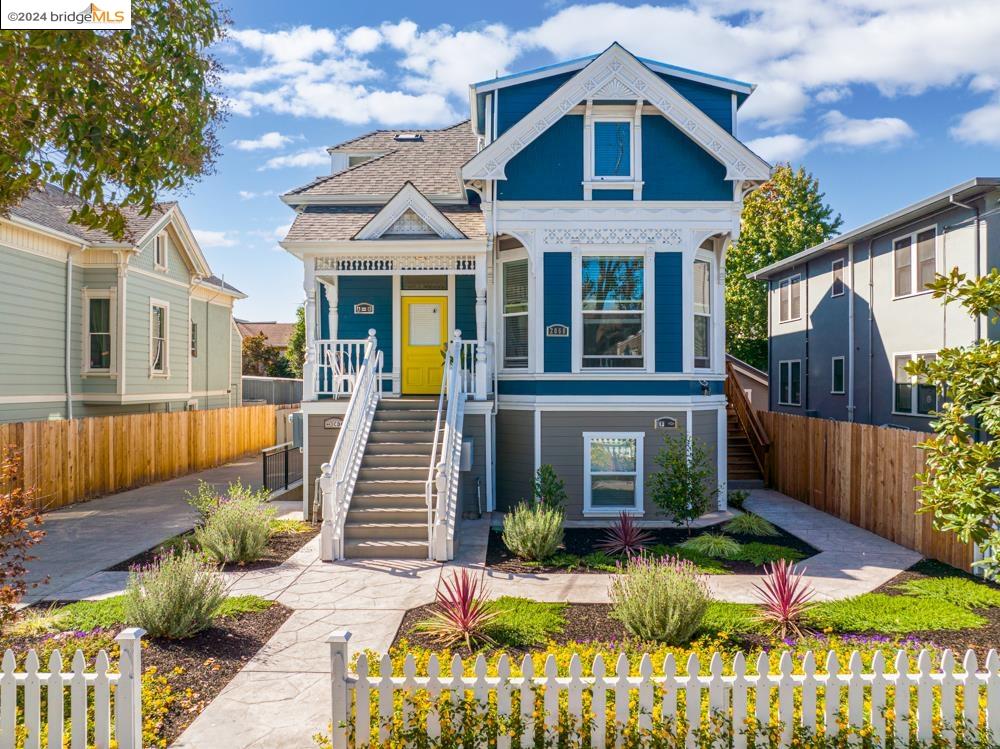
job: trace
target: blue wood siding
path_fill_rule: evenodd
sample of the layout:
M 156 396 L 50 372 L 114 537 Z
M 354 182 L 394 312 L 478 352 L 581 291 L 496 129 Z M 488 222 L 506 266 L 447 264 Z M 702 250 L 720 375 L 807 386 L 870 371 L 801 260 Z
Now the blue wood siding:
M 678 252 L 657 252 L 655 259 L 654 275 L 655 291 L 655 369 L 659 372 L 671 372 L 682 371 L 683 345 L 682 280 L 682 254 Z
M 658 395 L 671 396 L 703 396 L 700 380 L 653 380 L 645 379 L 611 380 L 564 379 L 557 380 L 513 380 L 505 379 L 501 376 L 498 383 L 499 393 L 506 395 L 561 395 L 584 396 L 619 395 L 650 396 Z M 723 393 L 723 381 L 708 381 L 709 395 L 719 395 Z
M 732 200 L 732 184 L 725 179 L 726 170 L 724 166 L 661 115 L 644 115 L 642 139 L 643 177 L 643 200 Z
M 728 132 L 732 133 L 732 91 L 707 84 L 676 77 L 666 74 L 658 74 L 666 82 Z
M 463 340 L 476 340 L 475 292 L 475 277 L 470 275 L 456 275 L 455 280 L 455 327 L 461 331 Z
M 568 252 L 546 252 L 544 256 L 543 271 L 545 288 L 543 318 L 545 328 L 554 324 L 566 325 L 572 334 L 571 272 L 572 264 L 572 254 Z M 544 372 L 571 372 L 571 336 L 563 337 L 552 337 L 546 336 L 544 342 Z
M 395 329 L 393 318 L 392 292 L 393 285 L 391 276 L 343 276 L 338 277 L 338 338 L 357 339 L 367 338 L 369 328 L 375 328 L 379 349 L 383 351 L 383 372 L 392 372 L 393 364 L 392 352 Z M 373 315 L 354 315 L 354 306 L 362 301 L 373 304 L 375 309 Z M 326 324 L 327 315 L 323 314 L 322 324 Z
M 507 180 L 498 181 L 498 197 L 502 200 L 583 200 L 583 117 L 579 115 L 568 115 L 563 117 L 509 161 L 506 167 Z
M 624 200 L 629 201 L 633 200 L 633 191 L 630 189 L 596 189 L 592 191 L 592 200 Z
M 510 86 L 497 91 L 497 122 L 498 136 L 502 134 L 514 124 L 540 104 L 568 80 L 577 73 L 574 71 L 550 76 L 533 81 Z

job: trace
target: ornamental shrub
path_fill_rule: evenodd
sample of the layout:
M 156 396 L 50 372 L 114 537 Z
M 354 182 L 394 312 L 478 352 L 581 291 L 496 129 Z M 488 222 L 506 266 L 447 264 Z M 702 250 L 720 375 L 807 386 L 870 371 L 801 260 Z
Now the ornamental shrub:
M 29 552 L 31 548 L 42 540 L 45 532 L 38 529 L 42 522 L 40 514 L 34 507 L 34 491 L 19 487 L 18 476 L 21 465 L 21 455 L 10 448 L 0 447 L 0 628 L 4 628 L 15 616 L 16 606 L 30 586 L 24 579 L 28 571 L 26 563 L 36 558 Z
M 533 561 L 541 561 L 553 555 L 562 543 L 564 534 L 563 528 L 564 514 L 562 510 L 543 503 L 530 504 L 522 503 L 505 517 L 502 538 L 508 549 L 520 558 Z
M 610 592 L 612 607 L 610 615 L 620 621 L 631 634 L 648 641 L 658 641 L 671 645 L 687 643 L 698 629 L 710 603 L 710 596 L 703 578 L 697 573 L 695 565 L 685 560 L 668 557 L 658 559 L 640 556 L 628 559 L 612 582 Z
M 568 498 L 564 482 L 550 464 L 543 464 L 538 469 L 532 481 L 532 498 L 534 502 L 544 504 L 555 509 L 562 509 Z
M 774 537 L 780 534 L 774 525 L 763 517 L 751 513 L 746 512 L 735 517 L 724 525 L 724 530 L 732 534 L 738 535 L 761 536 Z
M 739 557 L 743 547 L 739 542 L 724 534 L 707 532 L 686 540 L 681 544 L 681 548 L 711 557 L 721 559 L 735 559 Z
M 178 639 L 190 637 L 210 626 L 225 597 L 224 580 L 216 567 L 203 561 L 195 552 L 188 550 L 175 555 L 166 555 L 149 565 L 135 568 L 130 572 L 125 594 L 125 615 L 127 623 L 144 628 L 151 637 Z
M 205 554 L 220 564 L 231 563 L 243 564 L 257 560 L 262 556 L 274 531 L 272 523 L 275 513 L 273 509 L 265 507 L 258 497 L 251 494 L 222 502 L 208 517 L 204 524 L 195 530 L 194 536 L 197 547 Z

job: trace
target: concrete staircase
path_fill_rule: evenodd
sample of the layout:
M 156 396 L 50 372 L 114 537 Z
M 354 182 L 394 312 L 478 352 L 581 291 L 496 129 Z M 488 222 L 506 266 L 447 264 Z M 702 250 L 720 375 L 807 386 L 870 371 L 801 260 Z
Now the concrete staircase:
M 738 418 L 732 407 L 727 407 L 727 447 L 728 485 L 730 489 L 740 489 L 759 488 L 764 486 L 763 477 L 758 466 L 748 438 L 742 427 Z
M 429 554 L 427 516 L 425 489 L 431 457 L 438 403 L 437 398 L 405 398 L 383 399 L 378 404 L 345 523 L 344 550 L 346 558 L 404 558 L 427 559 Z

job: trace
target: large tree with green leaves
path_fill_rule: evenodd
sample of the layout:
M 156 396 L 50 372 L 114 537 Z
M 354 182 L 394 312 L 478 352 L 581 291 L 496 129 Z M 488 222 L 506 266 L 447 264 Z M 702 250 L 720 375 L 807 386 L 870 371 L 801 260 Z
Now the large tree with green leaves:
M 761 369 L 767 369 L 767 285 L 747 278 L 747 274 L 828 239 L 836 233 L 843 221 L 825 202 L 817 180 L 803 169 L 793 170 L 789 164 L 783 164 L 776 167 L 770 180 L 746 198 L 742 215 L 742 227 L 738 241 L 728 251 L 726 263 L 726 310 L 727 344 L 729 353 Z
M 86 227 L 104 229 L 120 240 L 126 236 L 125 218 L 118 206 L 127 206 L 148 214 L 162 192 L 180 189 L 211 169 L 219 150 L 216 132 L 224 114 L 218 91 L 218 63 L 205 50 L 223 37 L 227 19 L 211 0 L 131 0 L 133 29 L 105 31 L 79 30 L 24 30 L 0 32 L 0 214 L 20 202 L 39 181 L 49 181 L 82 198 L 84 205 L 71 219 Z
M 300 378 L 302 377 L 305 354 L 306 339 L 304 307 L 300 305 L 296 311 L 296 320 L 291 334 L 289 338 L 286 353 L 289 367 L 294 377 Z
M 1000 434 L 1000 341 L 982 340 L 968 346 L 941 349 L 933 360 L 919 358 L 908 366 L 908 371 L 934 385 L 945 399 L 932 424 L 936 436 L 920 444 L 927 454 L 926 472 L 917 475 L 921 497 L 921 511 L 933 513 L 934 525 L 938 530 L 955 533 L 962 541 L 979 543 L 985 558 L 979 564 L 990 578 L 1000 576 L 1000 441 L 995 436 Z M 971 280 L 954 268 L 948 276 L 940 276 L 928 286 L 945 305 L 957 303 L 972 317 L 988 316 L 994 323 L 1000 318 L 1000 272 L 994 267 L 987 276 Z

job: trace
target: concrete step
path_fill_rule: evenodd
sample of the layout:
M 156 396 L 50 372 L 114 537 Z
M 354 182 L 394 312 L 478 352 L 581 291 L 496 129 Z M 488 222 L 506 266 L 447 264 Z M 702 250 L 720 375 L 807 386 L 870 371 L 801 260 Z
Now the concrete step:
M 433 424 L 428 430 L 417 430 L 411 429 L 406 431 L 386 429 L 376 429 L 373 424 L 373 428 L 369 434 L 369 445 L 373 442 L 380 443 L 388 442 L 399 443 L 425 443 L 432 444 L 434 436 Z
M 377 456 L 396 455 L 419 455 L 425 457 L 428 461 L 434 444 L 430 438 L 426 440 L 401 442 L 392 440 L 391 435 L 385 434 L 374 440 L 370 434 L 365 453 L 365 458 Z
M 392 418 L 373 421 L 371 431 L 372 433 L 393 432 L 425 432 L 433 434 L 435 429 L 435 421 L 431 420 L 397 419 Z
M 397 481 L 427 481 L 429 465 L 413 467 L 403 466 L 387 466 L 367 467 L 363 464 L 358 476 L 358 481 L 384 481 L 388 480 Z
M 427 539 L 427 526 L 426 521 L 422 523 L 412 522 L 357 522 L 349 520 L 345 523 L 345 540 L 349 541 L 354 540 L 403 541 L 418 541 Z
M 424 421 L 432 423 L 436 422 L 437 416 L 436 410 L 410 409 L 384 409 L 378 408 L 374 416 L 373 422 L 378 423 L 384 421 Z
M 366 451 L 362 463 L 362 470 L 381 467 L 394 468 L 421 468 L 426 472 L 429 466 L 430 450 L 418 452 L 406 452 L 406 445 L 401 445 L 399 452 L 389 453 L 370 454 Z
M 422 541 L 408 540 L 345 540 L 345 557 L 350 558 L 408 559 L 428 559 L 429 549 L 426 539 Z
M 346 516 L 347 523 L 419 523 L 426 530 L 427 510 L 422 500 L 419 505 L 403 507 L 382 506 L 360 507 L 353 503 Z
M 422 480 L 399 480 L 383 479 L 375 480 L 367 479 L 363 480 L 359 479 L 356 484 L 354 493 L 371 494 L 418 494 L 423 495 L 425 490 L 426 474 Z
M 401 493 L 391 494 L 375 491 L 368 493 L 356 489 L 353 495 L 349 511 L 375 509 L 390 509 L 411 510 L 418 509 L 422 512 L 426 512 L 426 497 L 424 492 L 414 493 Z
M 397 411 L 408 410 L 430 410 L 436 412 L 438 407 L 438 398 L 384 398 L 379 401 L 378 410 L 393 410 Z

